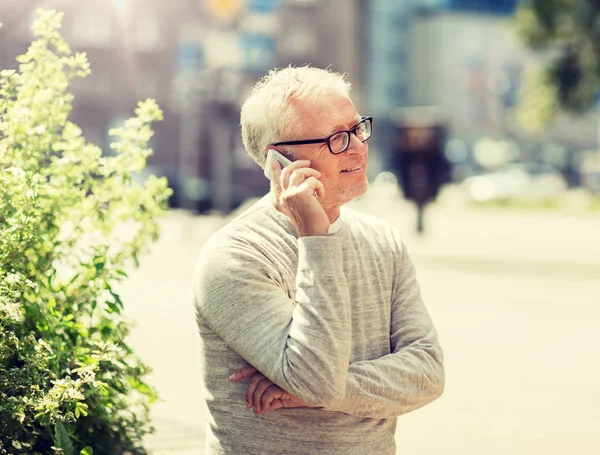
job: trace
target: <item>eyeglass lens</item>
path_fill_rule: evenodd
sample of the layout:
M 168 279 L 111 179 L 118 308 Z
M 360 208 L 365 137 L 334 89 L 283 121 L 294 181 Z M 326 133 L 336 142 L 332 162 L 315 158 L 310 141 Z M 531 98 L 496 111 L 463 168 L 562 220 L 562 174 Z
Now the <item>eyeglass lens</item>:
M 329 138 L 329 147 L 333 153 L 340 153 L 347 149 L 349 145 L 350 141 L 350 132 L 341 132 Z M 355 133 L 359 139 L 363 142 L 370 138 L 371 132 L 371 125 L 369 120 L 365 119 L 357 125 L 355 129 Z

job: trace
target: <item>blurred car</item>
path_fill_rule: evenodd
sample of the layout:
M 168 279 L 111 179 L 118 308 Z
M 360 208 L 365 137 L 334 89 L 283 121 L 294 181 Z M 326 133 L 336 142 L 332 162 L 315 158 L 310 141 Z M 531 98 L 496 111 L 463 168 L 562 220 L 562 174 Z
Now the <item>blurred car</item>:
M 560 197 L 567 190 L 567 184 L 565 178 L 556 168 L 544 163 L 513 163 L 495 171 L 469 177 L 462 182 L 461 187 L 470 199 L 477 202 L 482 202 L 515 199 L 546 200 Z
M 583 187 L 587 189 L 591 192 L 595 194 L 600 195 L 600 169 L 595 171 L 591 171 L 584 173 L 582 177 L 582 181 Z
M 582 186 L 591 192 L 600 195 L 600 154 L 595 150 L 592 151 L 584 152 L 581 159 L 579 173 L 580 171 Z

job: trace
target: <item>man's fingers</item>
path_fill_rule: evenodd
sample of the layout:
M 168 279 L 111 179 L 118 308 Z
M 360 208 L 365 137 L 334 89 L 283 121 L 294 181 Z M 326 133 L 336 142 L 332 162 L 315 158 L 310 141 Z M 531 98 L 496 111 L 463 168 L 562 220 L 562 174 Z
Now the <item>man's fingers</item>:
M 311 177 L 320 178 L 321 174 L 320 172 L 314 169 L 310 168 L 302 168 L 294 171 L 291 175 L 289 181 L 289 186 L 299 186 L 306 180 Z
M 324 186 L 319 180 L 314 177 L 310 177 L 304 181 L 298 188 L 298 192 L 309 192 L 311 195 L 315 194 L 318 196 L 324 195 Z
M 255 412 L 260 412 L 262 408 L 261 404 L 263 396 L 265 392 L 269 387 L 273 385 L 273 384 L 268 378 L 264 377 L 258 384 L 254 390 L 253 401 L 252 401 Z
M 315 189 L 316 196 L 319 198 L 323 198 L 325 195 L 325 189 L 323 184 L 319 181 L 320 185 L 316 188 Z
M 246 402 L 249 409 L 255 405 L 253 401 L 254 394 L 255 390 L 261 380 L 265 379 L 265 376 L 260 373 L 256 373 L 252 378 L 250 382 L 246 391 Z
M 284 407 L 283 400 L 279 399 L 276 399 L 272 401 L 268 410 L 269 411 L 273 411 Z
M 294 171 L 298 169 L 303 168 L 309 169 L 310 164 L 310 160 L 297 160 L 288 165 L 282 169 L 279 178 L 279 184 L 281 189 L 285 190 L 289 185 L 289 181 L 290 177 Z
M 274 159 L 271 163 L 271 167 L 273 171 L 273 176 L 274 176 L 273 180 L 277 187 L 281 178 L 282 166 L 280 162 Z
M 229 378 L 230 381 L 234 382 L 238 382 L 254 375 L 258 370 L 252 366 L 248 366 L 248 367 L 243 368 L 233 373 Z
M 262 396 L 261 403 L 261 409 L 264 411 L 272 410 L 270 406 L 274 401 L 282 398 L 287 392 L 283 391 L 281 388 L 274 384 L 267 388 L 265 392 Z
M 262 408 L 260 412 L 258 414 L 262 415 L 268 412 L 272 412 L 273 411 L 281 408 L 285 408 L 284 400 L 280 399 L 274 399 L 270 404 L 268 408 Z

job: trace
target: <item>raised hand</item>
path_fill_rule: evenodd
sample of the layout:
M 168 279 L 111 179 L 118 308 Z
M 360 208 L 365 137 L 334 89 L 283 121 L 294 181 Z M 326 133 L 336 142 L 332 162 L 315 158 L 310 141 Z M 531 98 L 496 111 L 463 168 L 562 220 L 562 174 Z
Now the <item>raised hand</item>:
M 328 217 L 319 200 L 323 198 L 325 194 L 324 185 L 318 180 L 321 175 L 320 171 L 310 168 L 310 160 L 296 160 L 282 170 L 279 162 L 274 160 L 272 164 L 274 176 L 274 186 L 277 202 L 282 211 L 289 217 L 301 237 L 318 235 L 323 236 L 328 234 L 330 222 Z

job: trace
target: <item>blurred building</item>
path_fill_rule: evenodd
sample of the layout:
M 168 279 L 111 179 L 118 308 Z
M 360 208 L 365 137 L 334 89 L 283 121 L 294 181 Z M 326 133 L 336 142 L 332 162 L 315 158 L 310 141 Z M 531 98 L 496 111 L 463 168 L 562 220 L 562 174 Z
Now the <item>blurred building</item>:
M 155 98 L 165 113 L 165 119 L 154 126 L 156 133 L 151 144 L 155 151 L 149 162 L 149 170 L 156 169 L 160 174 L 172 177 L 178 157 L 178 114 L 170 102 L 171 83 L 175 70 L 174 56 L 178 39 L 178 24 L 185 10 L 181 8 L 183 0 L 164 2 L 157 0 L 87 0 L 83 2 L 69 0 L 41 1 L 2 0 L 0 19 L 5 25 L 0 31 L 0 68 L 16 68 L 15 57 L 25 52 L 29 44 L 34 38 L 30 28 L 36 16 L 35 10 L 39 8 L 54 9 L 65 13 L 61 33 L 75 52 L 86 52 L 91 65 L 92 74 L 84 79 L 75 79 L 70 88 L 75 97 L 71 119 L 81 127 L 86 139 L 102 147 L 105 153 L 110 153 L 108 131 L 132 115 L 137 102 L 149 98 Z
M 227 212 L 248 198 L 268 192 L 268 182 L 242 146 L 239 131 L 239 108 L 254 83 L 274 66 L 310 64 L 348 73 L 353 84 L 353 99 L 359 111 L 374 116 L 375 133 L 370 143 L 372 154 L 371 176 L 390 165 L 395 148 L 394 111 L 408 106 L 437 105 L 451 116 L 451 134 L 468 139 L 508 129 L 505 112 L 514 103 L 522 69 L 530 57 L 510 33 L 510 15 L 514 10 L 517 0 L 173 0 L 44 0 L 1 0 L 0 19 L 5 25 L 0 31 L 0 68 L 15 68 L 14 57 L 24 52 L 33 38 L 29 29 L 38 6 L 64 11 L 63 34 L 75 51 L 87 51 L 93 75 L 73 83 L 75 102 L 72 119 L 81 126 L 86 137 L 110 153 L 108 130 L 130 116 L 137 102 L 148 97 L 155 98 L 165 113 L 165 120 L 156 125 L 148 171 L 167 177 L 175 191 L 172 204 L 200 211 L 215 209 Z M 579 128 L 557 127 L 557 134 L 588 137 L 587 123 Z M 558 157 L 557 146 L 547 148 Z
M 172 204 L 202 211 L 212 209 L 228 211 L 248 197 L 261 195 L 268 191 L 268 182 L 244 150 L 239 136 L 239 107 L 252 85 L 273 66 L 310 64 L 349 73 L 354 85 L 354 99 L 360 108 L 363 95 L 363 12 L 360 0 L 173 0 L 169 2 L 158 0 L 30 0 L 2 0 L 0 19 L 5 25 L 0 32 L 0 67 L 14 69 L 16 56 L 24 52 L 33 38 L 30 28 L 36 8 L 55 9 L 65 13 L 62 34 L 75 51 L 86 51 L 93 71 L 88 78 L 74 81 L 71 89 L 76 98 L 71 118 L 81 127 L 86 138 L 110 153 L 108 131 L 133 114 L 136 103 L 148 97 L 155 98 L 165 113 L 165 120 L 155 125 L 155 135 L 151 145 L 156 153 L 149 159 L 147 171 L 166 176 L 175 192 Z
M 459 180 L 470 173 L 478 172 L 487 167 L 494 168 L 514 161 L 548 164 L 561 171 L 571 185 L 578 185 L 580 180 L 577 169 L 581 152 L 597 146 L 597 121 L 595 112 L 582 116 L 561 115 L 544 134 L 534 135 L 525 131 L 515 120 L 514 112 L 526 72 L 540 64 L 540 57 L 528 49 L 518 38 L 513 27 L 512 15 L 519 1 L 447 0 L 428 10 L 417 11 L 410 22 L 410 39 L 409 68 L 410 92 L 408 103 L 412 105 L 438 105 L 449 115 L 453 149 L 456 153 L 455 170 L 460 171 L 454 176 Z
M 467 12 L 442 10 L 434 13 L 419 15 L 411 23 L 411 37 L 410 70 L 411 88 L 409 103 L 417 105 L 439 105 L 451 114 L 452 128 L 455 133 L 464 137 L 485 134 L 505 134 L 506 111 L 514 106 L 522 74 L 525 67 L 531 59 L 531 55 L 518 40 L 510 26 L 509 19 L 503 16 L 474 14 Z

